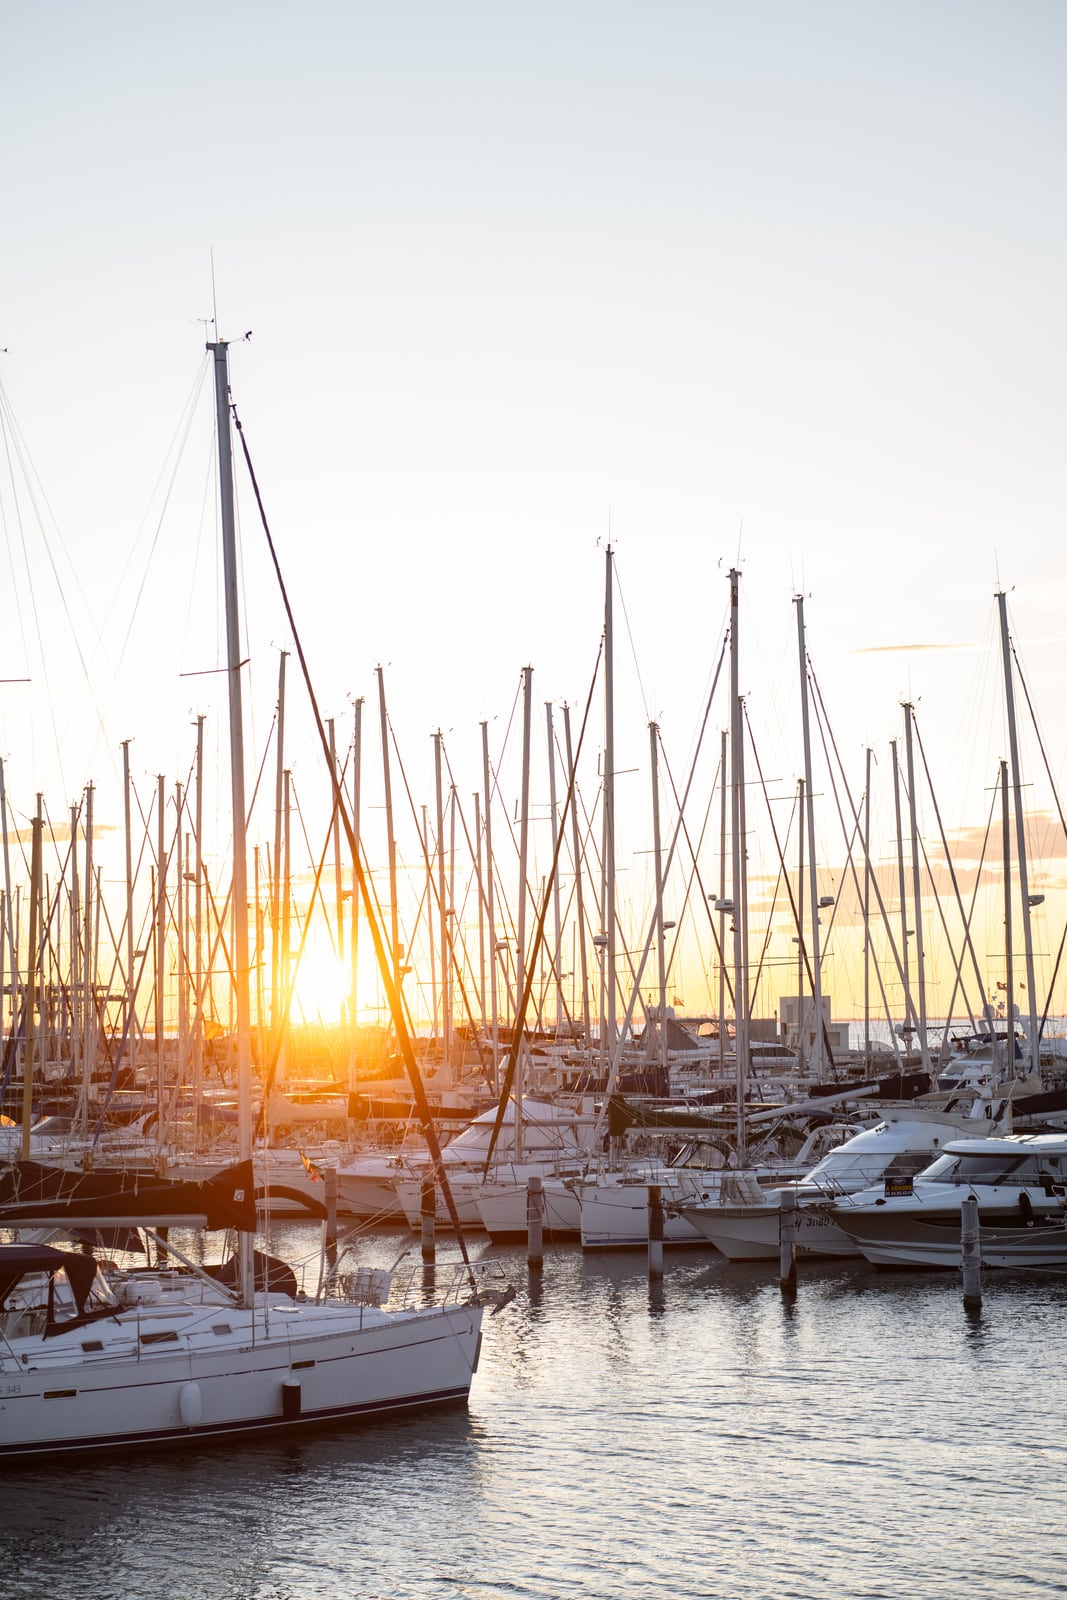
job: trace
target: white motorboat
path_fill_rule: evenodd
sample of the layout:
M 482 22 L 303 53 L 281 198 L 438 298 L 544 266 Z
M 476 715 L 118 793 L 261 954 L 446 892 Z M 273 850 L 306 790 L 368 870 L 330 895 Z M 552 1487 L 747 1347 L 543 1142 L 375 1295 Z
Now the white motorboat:
M 732 1260 L 779 1259 L 781 1197 L 786 1187 L 796 1198 L 796 1241 L 798 1253 L 823 1256 L 860 1256 L 859 1246 L 837 1223 L 827 1206 L 838 1197 L 864 1189 L 878 1181 L 893 1182 L 915 1176 L 952 1138 L 983 1125 L 973 1116 L 926 1109 L 912 1103 L 887 1111 L 881 1120 L 828 1151 L 815 1166 L 794 1184 L 762 1188 L 747 1174 L 726 1174 L 714 1198 L 682 1206 L 682 1215 L 709 1242 Z
M 853 1239 L 863 1255 L 874 1264 L 943 1267 L 961 1266 L 961 1210 L 964 1199 L 972 1195 L 978 1203 L 980 1256 L 985 1265 L 1007 1268 L 1067 1266 L 1067 1136 L 1060 1133 L 949 1141 L 941 1155 L 912 1181 L 890 1182 L 839 1199 L 832 1207 L 833 1220 Z

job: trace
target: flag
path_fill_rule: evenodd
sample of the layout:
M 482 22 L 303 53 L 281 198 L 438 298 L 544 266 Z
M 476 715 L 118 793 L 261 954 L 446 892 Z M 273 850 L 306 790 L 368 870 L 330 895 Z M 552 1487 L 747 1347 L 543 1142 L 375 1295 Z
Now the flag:
M 321 1175 L 317 1168 L 305 1154 L 301 1151 L 300 1158 L 307 1174 L 313 1181 L 321 1181 Z

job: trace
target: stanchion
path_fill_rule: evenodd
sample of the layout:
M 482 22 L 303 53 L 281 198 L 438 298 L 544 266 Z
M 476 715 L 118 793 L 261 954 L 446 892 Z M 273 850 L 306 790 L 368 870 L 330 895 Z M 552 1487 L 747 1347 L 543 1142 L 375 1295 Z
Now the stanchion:
M 527 1190 L 527 1264 L 531 1270 L 540 1271 L 543 1266 L 543 1221 L 544 1199 L 541 1176 L 533 1175 L 528 1179 Z
M 661 1190 L 659 1185 L 648 1185 L 648 1273 L 650 1278 L 661 1278 L 663 1274 L 663 1252 L 664 1218 Z
M 963 1287 L 963 1304 L 966 1309 L 978 1309 L 982 1302 L 981 1274 L 982 1266 L 979 1211 L 977 1198 L 973 1195 L 967 1195 L 961 1203 L 961 1263 Z

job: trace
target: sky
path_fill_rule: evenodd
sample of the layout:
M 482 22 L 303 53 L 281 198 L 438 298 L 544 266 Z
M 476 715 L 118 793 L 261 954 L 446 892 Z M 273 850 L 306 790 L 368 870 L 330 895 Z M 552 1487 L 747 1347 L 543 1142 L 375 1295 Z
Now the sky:
M 361 695 L 375 741 L 379 666 L 415 806 L 434 807 L 433 733 L 441 729 L 464 804 L 479 786 L 483 719 L 514 815 L 516 699 L 523 667 L 534 668 L 538 869 L 546 869 L 544 704 L 585 706 L 603 626 L 605 547 L 614 550 L 621 890 L 648 916 L 648 721 L 655 720 L 681 787 L 727 622 L 728 570 L 741 572 L 740 689 L 776 795 L 791 795 L 801 772 L 796 595 L 803 595 L 807 647 L 856 797 L 868 746 L 876 753 L 879 827 L 892 833 L 891 739 L 903 740 L 902 700 L 913 702 L 945 828 L 983 834 L 1006 740 L 995 592 L 1003 590 L 1055 783 L 1063 781 L 1064 511 L 1067 13 L 1056 3 L 915 3 L 520 3 L 75 5 L 60 4 L 5 8 L 4 249 L 0 254 L 0 379 L 4 400 L 1 743 L 12 832 L 24 829 L 39 791 L 55 824 L 92 781 L 101 840 L 120 829 L 122 741 L 139 795 L 188 779 L 198 715 L 214 766 L 226 753 L 207 337 L 231 339 L 231 381 L 321 707 L 347 731 Z M 280 651 L 291 646 L 248 488 L 239 487 L 252 772 L 269 760 Z M 1063 927 L 1064 850 L 1044 758 L 1025 734 L 1025 795 L 1042 851 L 1040 956 L 1050 971 Z M 292 711 L 292 779 L 309 817 L 327 801 L 320 761 Z M 847 872 L 830 784 L 817 775 L 819 855 L 836 894 Z M 858 978 L 841 955 L 838 1011 L 854 1010 Z M 366 752 L 367 805 L 380 820 L 380 768 Z M 696 954 L 678 998 L 704 1007 Z M 920 822 L 934 852 L 938 822 L 925 794 Z M 984 945 L 1004 944 L 993 905 Z

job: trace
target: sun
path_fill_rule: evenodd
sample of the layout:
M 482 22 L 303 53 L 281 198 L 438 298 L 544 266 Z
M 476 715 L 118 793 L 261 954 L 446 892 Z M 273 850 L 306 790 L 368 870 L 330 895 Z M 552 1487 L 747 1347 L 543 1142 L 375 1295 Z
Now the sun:
M 342 1017 L 350 989 L 350 974 L 331 946 L 308 941 L 298 959 L 294 955 L 292 1019 L 303 1021 L 336 1021 Z

